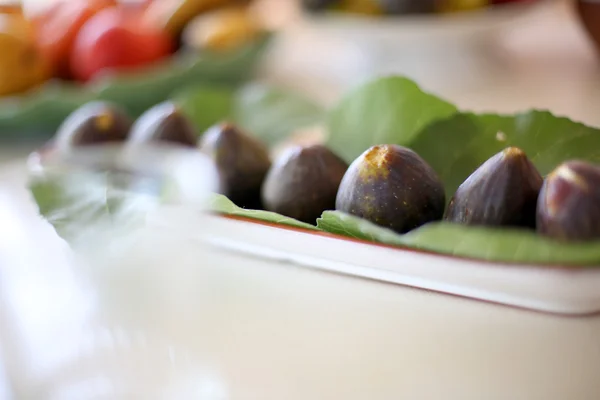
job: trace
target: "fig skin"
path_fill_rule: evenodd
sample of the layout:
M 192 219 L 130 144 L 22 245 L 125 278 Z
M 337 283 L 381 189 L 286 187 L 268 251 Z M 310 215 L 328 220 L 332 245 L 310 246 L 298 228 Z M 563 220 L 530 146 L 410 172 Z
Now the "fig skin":
M 543 179 L 535 167 L 521 149 L 514 147 L 508 147 L 486 161 L 461 184 L 450 201 L 445 217 L 447 221 L 469 225 L 518 227 L 535 228 L 537 199 L 542 185 Z
M 399 233 L 405 233 L 429 222 L 442 219 L 445 206 L 445 192 L 443 184 L 434 170 L 415 152 L 407 148 L 394 144 L 373 146 L 353 161 L 343 178 L 336 198 L 336 209 L 365 219 L 380 226 L 389 228 Z
M 326 147 L 321 145 L 303 146 L 295 146 L 287 149 L 276 160 L 266 177 L 262 192 L 263 203 L 266 209 L 313 225 L 325 210 L 335 210 L 335 200 L 341 180 L 348 167 L 346 162 Z
M 542 235 L 563 241 L 584 241 L 600 239 L 600 166 L 577 160 L 571 160 L 560 165 L 548 175 L 542 187 L 537 204 L 537 230 Z
M 219 176 L 220 187 L 219 192 L 227 197 L 234 203 L 240 207 L 255 209 L 262 209 L 261 198 L 261 190 L 264 179 L 271 165 L 269 153 L 266 147 L 260 142 L 233 124 L 225 122 L 215 125 L 207 130 L 199 141 L 200 151 L 212 158 Z
M 126 138 L 132 126 L 133 122 L 131 118 L 119 107 L 108 102 L 97 101 L 87 103 L 74 111 L 67 117 L 59 127 L 54 137 L 53 142 L 57 149 L 62 150 L 67 150 L 73 147 L 82 146 L 94 145 L 112 142 L 123 142 Z
M 154 106 L 142 114 L 136 121 L 131 129 L 128 138 L 128 144 L 132 144 L 145 143 L 155 141 L 181 145 L 189 147 L 197 147 L 198 135 L 192 123 L 178 108 L 174 103 L 167 101 Z

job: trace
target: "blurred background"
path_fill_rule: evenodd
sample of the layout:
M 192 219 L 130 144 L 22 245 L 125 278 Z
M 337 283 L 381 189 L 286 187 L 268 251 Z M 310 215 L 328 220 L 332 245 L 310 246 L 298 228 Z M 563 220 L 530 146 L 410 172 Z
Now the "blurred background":
M 273 22 L 285 28 L 265 72 L 274 79 L 294 85 L 300 90 L 307 90 L 325 101 L 333 101 L 344 88 L 374 75 L 395 73 L 409 76 L 425 88 L 449 99 L 464 108 L 481 111 L 510 112 L 532 108 L 545 108 L 596 124 L 600 123 L 596 118 L 598 81 L 598 60 L 594 41 L 585 28 L 598 23 L 594 15 L 595 2 L 579 2 L 586 6 L 582 20 L 577 0 L 502 1 L 448 1 L 443 13 L 423 14 L 400 13 L 396 15 L 370 16 L 342 13 L 307 13 L 294 1 L 269 0 L 262 3 L 267 16 L 273 10 Z M 434 3 L 427 1 L 416 1 L 412 4 Z M 398 5 L 412 2 L 399 0 Z
M 0 105 L 0 141 L 10 139 L 11 149 L 2 153 L 8 157 L 16 156 L 15 147 L 22 148 L 21 155 L 48 138 L 65 116 L 84 100 L 97 97 L 124 103 L 136 114 L 150 105 L 173 96 L 176 88 L 189 86 L 196 82 L 227 81 L 235 86 L 248 82 L 264 82 L 301 93 L 326 106 L 334 103 L 345 91 L 362 81 L 379 75 L 400 74 L 413 79 L 426 90 L 441 96 L 467 110 L 501 112 L 523 111 L 530 108 L 549 109 L 554 113 L 599 126 L 600 72 L 595 40 L 599 32 L 597 2 L 582 0 L 342 0 L 337 1 L 315 0 L 178 0 L 165 7 L 159 1 L 141 0 L 124 0 L 133 7 L 157 3 L 155 14 L 167 13 L 178 3 L 211 5 L 190 7 L 189 16 L 173 23 L 169 26 L 185 49 L 191 47 L 201 54 L 220 48 L 220 56 L 229 59 L 203 60 L 197 68 L 180 67 L 155 74 L 147 74 L 143 66 L 129 77 L 141 76 L 134 85 L 123 81 L 108 87 L 75 78 L 79 84 L 66 90 L 57 80 L 74 80 L 69 72 L 37 73 L 34 78 L 23 78 L 27 83 L 18 88 L 2 90 L 9 98 Z M 58 59 L 84 59 L 55 50 L 66 42 L 73 29 L 55 28 L 65 16 L 86 14 L 81 11 L 50 12 L 53 0 L 23 0 L 25 14 L 46 40 L 37 39 L 43 50 Z M 267 45 L 256 45 L 252 53 L 234 59 L 236 42 L 240 46 L 257 43 L 257 26 L 272 33 Z M 246 17 L 219 15 L 215 11 L 243 6 Z M 15 75 L 15 68 L 0 65 L 5 76 Z M 37 88 L 41 80 L 45 90 L 28 94 L 31 88 Z

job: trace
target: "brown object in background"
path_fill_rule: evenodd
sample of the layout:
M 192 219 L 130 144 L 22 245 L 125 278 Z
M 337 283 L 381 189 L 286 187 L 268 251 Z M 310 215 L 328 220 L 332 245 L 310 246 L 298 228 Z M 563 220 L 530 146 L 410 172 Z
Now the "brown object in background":
M 575 6 L 580 20 L 588 35 L 592 40 L 597 50 L 600 52 L 600 3 L 596 0 L 576 0 L 576 4 Z

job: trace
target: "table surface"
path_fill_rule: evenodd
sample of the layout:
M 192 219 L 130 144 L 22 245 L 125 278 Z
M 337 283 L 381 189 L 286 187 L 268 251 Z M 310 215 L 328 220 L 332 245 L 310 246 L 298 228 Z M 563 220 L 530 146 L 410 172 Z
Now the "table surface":
M 4 168 L 0 183 L 0 268 L 2 289 L 0 343 L 18 398 L 42 399 L 67 380 L 89 379 L 87 389 L 106 390 L 107 368 L 122 371 L 136 384 L 145 379 L 137 394 L 168 376 L 189 384 L 186 398 L 233 399 L 378 399 L 597 400 L 600 393 L 597 371 L 600 366 L 600 318 L 560 318 L 384 284 L 326 274 L 206 248 L 174 236 L 161 237 L 160 246 L 146 241 L 136 259 L 124 259 L 106 270 L 85 272 L 94 277 L 92 286 L 84 286 L 74 277 L 69 250 L 37 214 L 22 184 L 22 170 L 13 166 Z M 521 29 L 513 29 L 494 44 L 499 68 L 490 72 L 467 68 L 455 75 L 415 76 L 421 85 L 469 109 L 512 112 L 533 107 L 547 109 L 600 127 L 600 70 L 590 46 L 562 3 L 536 14 Z M 311 64 L 305 59 L 311 45 L 303 41 L 311 34 L 291 26 L 285 40 L 297 44 L 295 53 L 281 44 L 262 73 L 264 79 L 301 89 L 327 102 L 334 101 L 349 84 L 364 79 L 367 72 L 344 75 L 322 70 L 298 75 L 298 65 Z M 18 150 L 3 148 L 4 161 L 28 152 L 28 145 Z M 327 52 L 327 45 L 322 43 L 312 50 Z M 87 398 L 81 394 L 56 398 Z

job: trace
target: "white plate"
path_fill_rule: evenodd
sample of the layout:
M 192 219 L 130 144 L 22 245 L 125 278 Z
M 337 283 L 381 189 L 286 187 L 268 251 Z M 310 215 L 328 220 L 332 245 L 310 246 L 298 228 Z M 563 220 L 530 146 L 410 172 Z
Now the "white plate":
M 210 227 L 204 231 L 209 233 L 198 238 L 221 248 L 304 267 L 402 285 L 484 301 L 549 313 L 572 315 L 587 315 L 600 313 L 600 270 L 595 268 L 564 268 L 493 263 L 469 260 L 448 256 L 382 246 L 294 229 L 285 229 L 264 224 L 217 216 L 209 217 Z M 168 220 L 158 221 L 161 227 L 168 229 L 170 225 Z M 194 225 L 194 221 L 185 221 L 189 225 Z
M 177 206 L 162 206 L 149 222 L 159 230 L 170 229 L 179 235 L 199 239 L 222 248 L 279 262 L 283 265 L 294 265 L 391 283 L 479 300 L 550 313 L 573 315 L 600 314 L 600 269 L 591 267 L 560 267 L 521 265 L 472 260 L 410 249 L 394 248 L 332 235 L 247 220 L 234 219 L 221 216 L 206 216 L 191 203 L 193 208 L 188 208 L 179 201 Z M 86 157 L 105 154 L 85 152 Z M 139 160 L 153 160 L 147 156 Z M 181 211 L 185 211 L 185 218 L 181 217 Z M 190 229 L 192 225 L 203 229 Z

